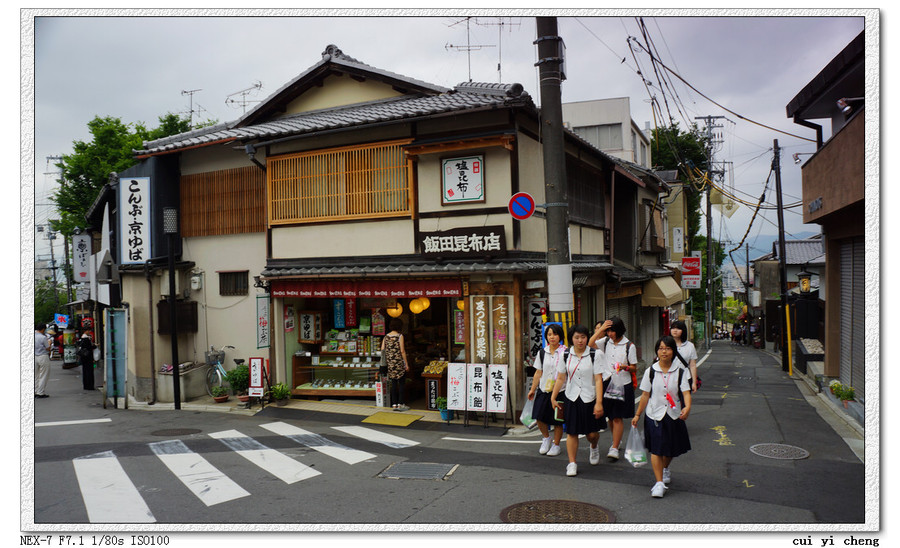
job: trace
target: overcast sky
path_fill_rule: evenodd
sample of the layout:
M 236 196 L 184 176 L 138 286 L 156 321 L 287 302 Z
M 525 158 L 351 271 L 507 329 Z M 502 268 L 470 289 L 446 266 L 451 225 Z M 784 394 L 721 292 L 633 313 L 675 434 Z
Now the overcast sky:
M 464 17 L 451 15 L 423 17 L 187 17 L 58 16 L 96 12 L 38 12 L 34 22 L 34 135 L 35 223 L 44 223 L 55 215 L 47 200 L 55 185 L 48 157 L 71 153 L 73 140 L 90 140 L 86 124 L 95 116 L 115 116 L 127 123 L 143 122 L 152 128 L 165 112 L 188 113 L 192 106 L 197 118 L 231 122 L 243 113 L 240 92 L 261 82 L 261 89 L 244 98 L 258 102 L 320 60 L 326 45 L 333 44 L 363 63 L 446 87 L 468 81 L 519 83 L 540 103 L 534 17 L 517 15 Z M 715 160 L 730 162 L 726 180 L 742 199 L 755 203 L 764 188 L 771 164 L 774 138 L 783 149 L 782 172 L 785 205 L 800 201 L 800 166 L 794 165 L 790 154 L 814 151 L 814 143 L 758 126 L 762 124 L 811 140 L 815 133 L 791 122 L 785 115 L 785 105 L 864 28 L 865 20 L 859 11 L 836 17 L 790 16 L 712 17 L 644 16 L 644 26 L 664 63 L 704 95 L 740 116 L 725 111 L 671 76 L 674 87 L 664 91 L 671 112 L 683 128 L 700 116 L 721 116 L 723 141 Z M 640 68 L 652 86 L 651 91 L 661 103 L 665 95 L 645 53 L 629 49 L 629 35 L 644 42 L 633 11 L 606 17 L 596 11 L 573 17 L 559 17 L 559 32 L 566 44 L 566 77 L 562 89 L 563 102 L 619 97 L 631 98 L 632 118 L 640 127 L 666 122 L 652 117 L 647 89 L 638 72 Z M 738 243 L 746 231 L 753 210 L 745 207 L 725 222 L 714 212 L 715 237 Z M 758 234 L 776 234 L 776 214 L 770 210 L 756 220 L 746 241 L 752 246 Z M 818 230 L 818 225 L 803 225 L 799 207 L 786 211 L 784 218 L 788 236 Z M 766 251 L 753 249 L 751 259 Z M 36 240 L 38 254 L 46 247 Z M 766 198 L 774 205 L 774 190 Z M 823 120 L 827 137 L 830 124 Z

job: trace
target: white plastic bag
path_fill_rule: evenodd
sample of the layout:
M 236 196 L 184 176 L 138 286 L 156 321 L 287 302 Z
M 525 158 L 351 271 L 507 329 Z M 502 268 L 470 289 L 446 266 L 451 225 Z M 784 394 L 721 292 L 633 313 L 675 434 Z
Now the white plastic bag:
M 624 393 L 624 384 L 625 382 L 618 373 L 613 373 L 603 397 L 607 399 L 623 401 L 625 400 Z
M 534 429 L 537 425 L 537 420 L 532 417 L 534 401 L 533 399 L 526 399 L 520 418 L 521 423 L 525 426 L 530 430 Z
M 646 465 L 648 461 L 648 454 L 644 444 L 643 437 L 640 432 L 636 427 L 632 426 L 625 448 L 625 459 L 635 467 L 640 467 Z

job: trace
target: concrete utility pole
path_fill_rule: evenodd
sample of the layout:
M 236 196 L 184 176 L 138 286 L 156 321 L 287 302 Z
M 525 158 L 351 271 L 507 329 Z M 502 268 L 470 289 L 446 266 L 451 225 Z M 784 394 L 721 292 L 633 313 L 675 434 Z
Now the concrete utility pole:
M 774 152 L 773 157 L 773 170 L 775 174 L 777 206 L 777 214 L 779 238 L 778 242 L 779 248 L 779 264 L 781 304 L 782 312 L 780 316 L 782 344 L 782 371 L 789 371 L 790 365 L 790 359 L 788 345 L 782 343 L 786 341 L 785 337 L 788 332 L 787 327 L 787 317 L 788 311 L 786 267 L 786 260 L 782 192 L 780 166 L 780 150 L 778 140 L 775 139 L 773 145 Z
M 694 118 L 705 121 L 707 133 L 707 152 L 706 215 L 707 241 L 707 296 L 705 307 L 704 335 L 706 347 L 709 348 L 711 341 L 711 327 L 713 320 L 713 308 L 714 296 L 712 283 L 714 259 L 712 231 L 711 183 L 716 172 L 713 171 L 713 129 L 723 127 L 714 124 L 714 120 L 724 118 L 724 116 L 707 116 Z
M 564 62 L 562 40 L 558 34 L 556 17 L 536 17 L 538 55 L 541 101 L 540 132 L 542 143 L 544 174 L 547 240 L 547 266 L 549 305 L 549 317 L 551 321 L 561 322 L 568 338 L 568 330 L 574 321 L 573 279 L 568 236 L 568 216 L 567 183 L 565 164 L 564 137 L 561 102 L 561 82 L 564 77 L 561 69 Z

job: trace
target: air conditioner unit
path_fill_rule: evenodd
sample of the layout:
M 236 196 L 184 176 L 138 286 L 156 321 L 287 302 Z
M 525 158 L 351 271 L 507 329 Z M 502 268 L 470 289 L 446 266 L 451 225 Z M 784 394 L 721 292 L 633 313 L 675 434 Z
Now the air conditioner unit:
M 170 285 L 169 272 L 165 270 L 159 278 L 160 282 L 160 297 L 168 297 Z M 176 297 L 181 296 L 183 287 L 181 273 L 176 271 L 175 274 L 175 293 Z

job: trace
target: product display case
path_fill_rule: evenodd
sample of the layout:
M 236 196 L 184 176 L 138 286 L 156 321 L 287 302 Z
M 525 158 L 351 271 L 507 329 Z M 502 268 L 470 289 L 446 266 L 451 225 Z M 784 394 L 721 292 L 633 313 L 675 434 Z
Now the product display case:
M 303 352 L 292 357 L 293 388 L 292 395 L 317 397 L 328 396 L 375 396 L 375 378 L 380 362 L 378 357 L 352 355 L 348 353 L 322 353 L 315 355 L 309 352 Z

